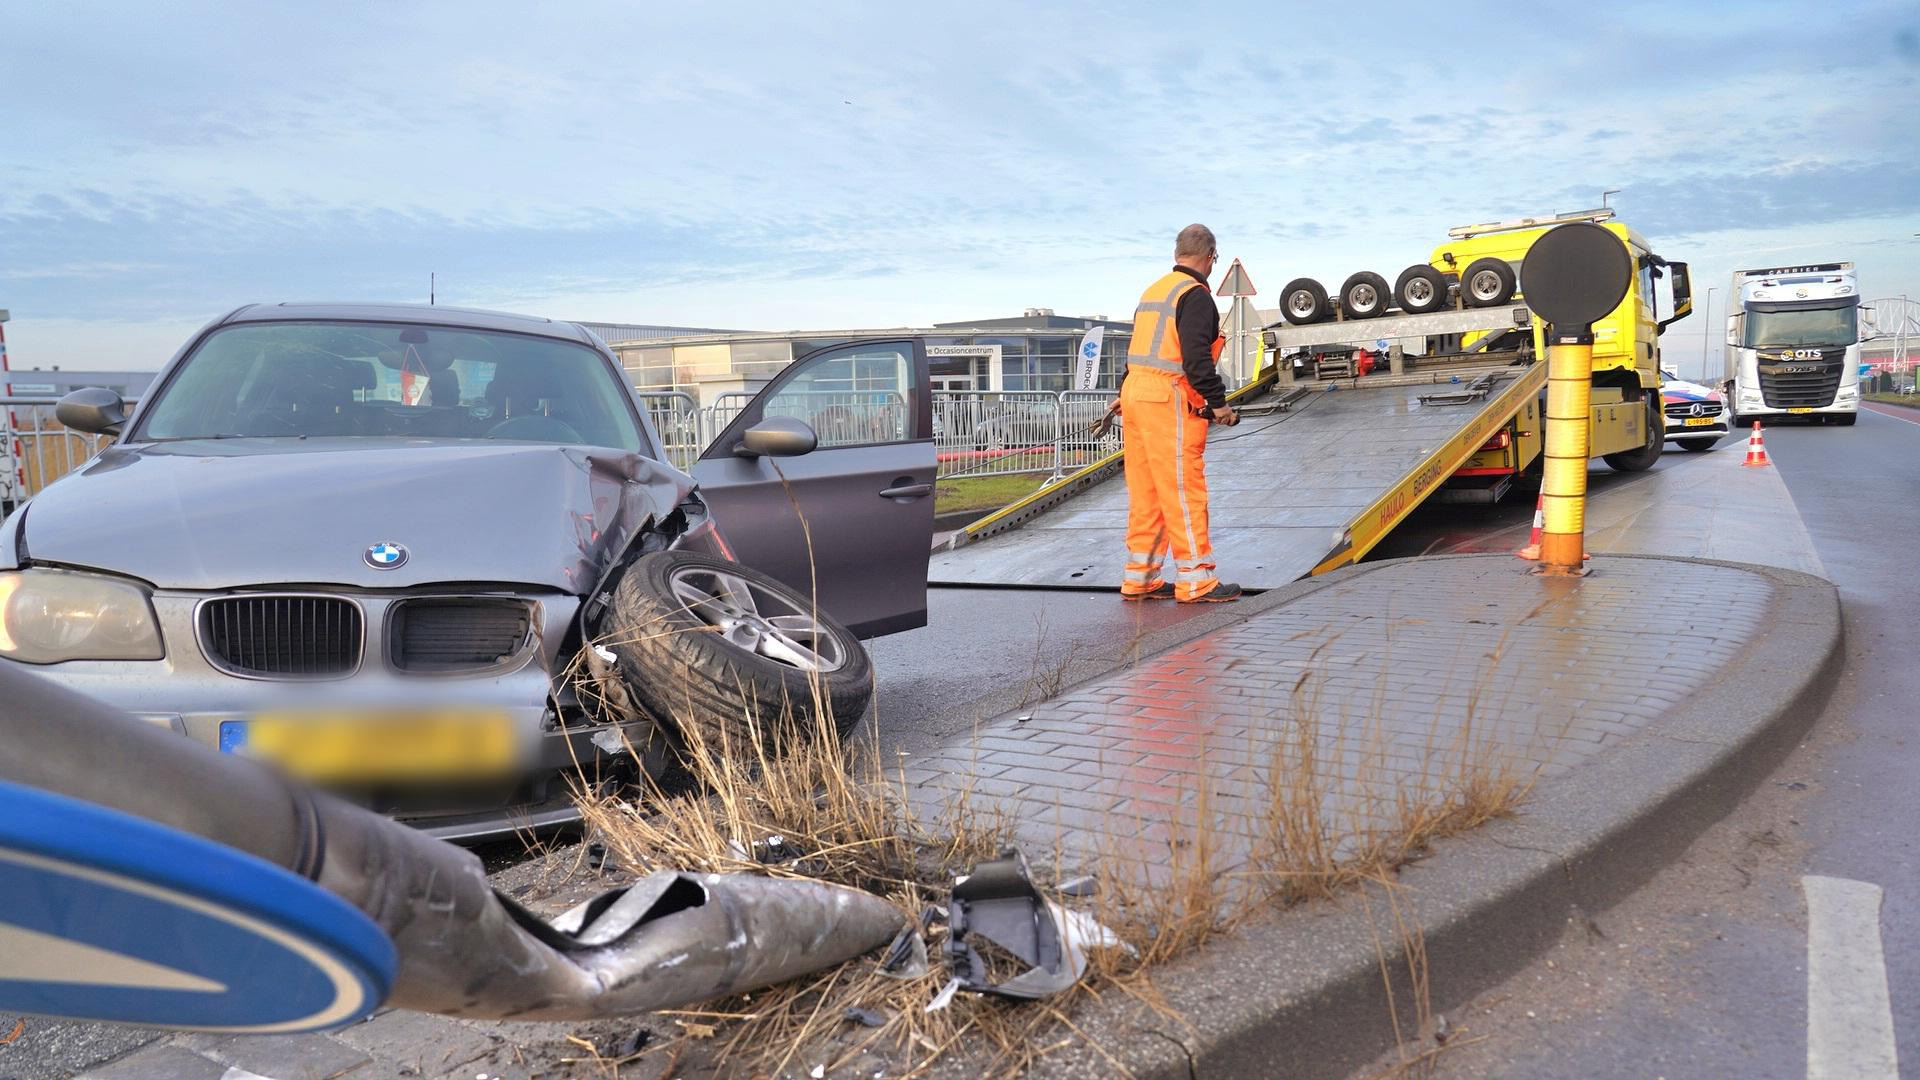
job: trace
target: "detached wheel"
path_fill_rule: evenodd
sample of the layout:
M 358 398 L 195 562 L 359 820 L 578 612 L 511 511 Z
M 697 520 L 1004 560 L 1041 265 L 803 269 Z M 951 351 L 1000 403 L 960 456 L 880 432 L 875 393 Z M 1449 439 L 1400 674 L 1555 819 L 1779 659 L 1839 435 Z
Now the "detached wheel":
M 1289 324 L 1302 325 L 1323 321 L 1330 313 L 1329 299 L 1324 287 L 1314 279 L 1300 278 L 1289 282 L 1282 291 L 1281 302 L 1283 316 Z
M 1407 267 L 1399 276 L 1394 287 L 1394 298 L 1402 310 L 1410 314 L 1423 314 L 1441 310 L 1447 305 L 1448 287 L 1444 274 L 1427 264 Z
M 1716 436 L 1711 438 L 1694 438 L 1677 440 L 1678 444 L 1686 451 L 1699 452 L 1710 450 L 1718 443 L 1720 437 Z
M 628 568 L 615 591 L 603 643 L 616 655 L 624 682 L 640 704 L 671 727 L 698 726 L 701 735 L 716 746 L 723 735 L 734 746 L 744 746 L 754 735 L 808 730 L 825 719 L 844 737 L 864 713 L 872 692 L 872 667 L 863 646 L 850 631 L 798 592 L 764 574 L 725 560 L 694 552 L 671 550 L 643 555 Z
M 1643 471 L 1652 467 L 1659 459 L 1664 448 L 1664 418 L 1660 406 L 1658 392 L 1650 392 L 1647 396 L 1647 442 L 1638 449 L 1604 456 L 1603 460 L 1616 471 L 1627 472 Z
M 1477 307 L 1496 306 L 1505 303 L 1513 297 L 1516 287 L 1516 276 L 1510 264 L 1501 259 L 1489 257 L 1477 260 L 1470 264 L 1460 281 L 1463 300 L 1468 306 Z
M 1342 286 L 1340 295 L 1342 312 L 1349 318 L 1360 319 L 1377 317 L 1385 313 L 1390 305 L 1392 295 L 1384 278 L 1378 274 L 1364 271 L 1351 275 Z

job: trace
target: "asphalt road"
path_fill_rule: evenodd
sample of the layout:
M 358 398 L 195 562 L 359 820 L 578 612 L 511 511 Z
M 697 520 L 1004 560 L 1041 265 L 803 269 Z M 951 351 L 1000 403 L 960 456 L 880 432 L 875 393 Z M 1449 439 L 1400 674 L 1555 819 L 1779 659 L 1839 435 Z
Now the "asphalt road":
M 1685 855 L 1625 902 L 1571 926 L 1558 946 L 1513 979 L 1448 1016 L 1455 1046 L 1438 1058 L 1441 1077 L 1809 1077 L 1809 965 L 1827 970 L 1831 938 L 1810 955 L 1805 874 L 1871 883 L 1885 891 L 1878 921 L 1897 1052 L 1909 1075 L 1920 1075 L 1920 821 L 1920 739 L 1914 737 L 1920 688 L 1920 621 L 1913 618 L 1920 571 L 1910 539 L 1920 526 L 1920 411 L 1900 415 L 1863 414 L 1855 428 L 1770 426 L 1765 443 L 1843 600 L 1847 640 L 1844 682 L 1805 742 L 1726 819 L 1698 838 Z M 1868 1009 L 1837 1045 L 1856 1053 L 1874 1044 Z M 1849 962 L 1860 987 L 1874 986 L 1869 952 Z M 1871 933 L 1855 928 L 1840 934 L 1841 945 L 1870 945 Z M 1826 1075 L 1871 1075 L 1854 1062 Z M 1675 597 L 1672 604 L 1711 602 L 1711 598 Z M 1738 451 L 1732 441 L 1705 461 Z M 1837 1044 L 1818 1036 L 1823 1055 Z

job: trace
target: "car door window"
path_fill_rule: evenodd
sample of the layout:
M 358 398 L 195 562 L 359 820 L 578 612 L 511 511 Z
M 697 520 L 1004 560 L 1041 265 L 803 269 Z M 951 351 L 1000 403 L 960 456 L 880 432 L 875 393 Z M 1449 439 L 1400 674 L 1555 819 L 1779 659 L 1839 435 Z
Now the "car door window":
M 797 418 L 812 427 L 822 448 L 852 446 L 905 441 L 918 438 L 911 402 L 916 391 L 916 367 L 908 346 L 899 342 L 853 345 L 802 360 L 762 400 L 760 418 L 783 416 Z

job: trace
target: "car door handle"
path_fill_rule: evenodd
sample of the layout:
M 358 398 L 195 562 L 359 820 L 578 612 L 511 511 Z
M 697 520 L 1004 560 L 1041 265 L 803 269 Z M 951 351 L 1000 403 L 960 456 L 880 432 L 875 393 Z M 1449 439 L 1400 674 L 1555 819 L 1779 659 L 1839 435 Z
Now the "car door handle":
M 933 492 L 933 485 L 928 483 L 921 483 L 887 488 L 882 490 L 878 495 L 883 498 L 893 499 L 925 497 Z

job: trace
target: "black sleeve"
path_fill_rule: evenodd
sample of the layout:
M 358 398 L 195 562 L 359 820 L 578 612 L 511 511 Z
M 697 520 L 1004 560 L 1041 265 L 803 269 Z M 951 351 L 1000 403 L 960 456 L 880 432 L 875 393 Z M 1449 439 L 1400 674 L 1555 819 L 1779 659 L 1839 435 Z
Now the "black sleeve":
M 1225 405 L 1226 391 L 1212 356 L 1212 344 L 1219 334 L 1219 313 L 1206 287 L 1202 286 L 1183 293 L 1176 309 L 1176 326 L 1180 342 L 1183 370 L 1188 382 L 1212 409 Z

